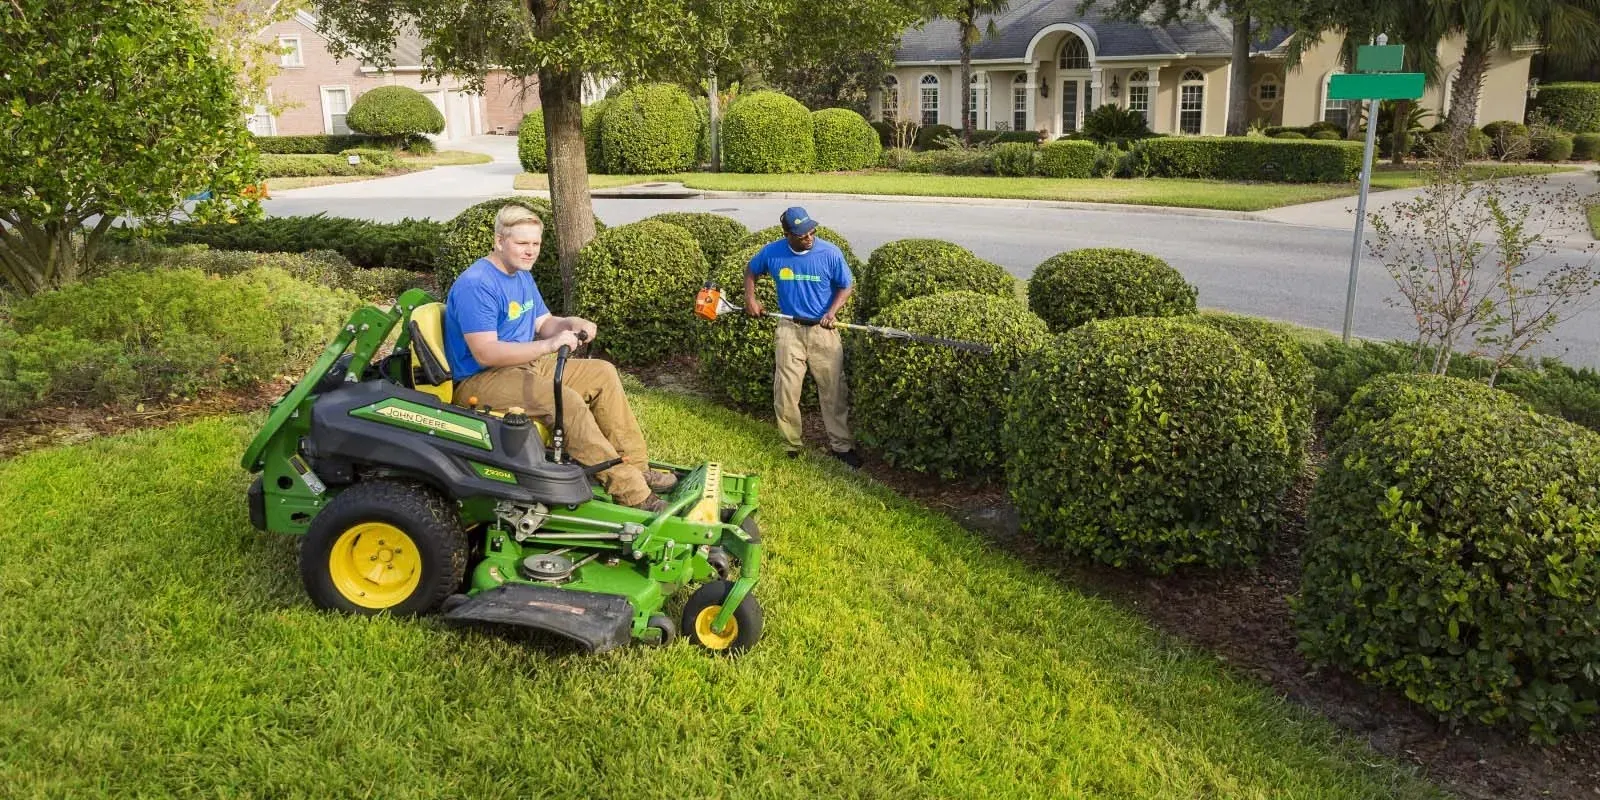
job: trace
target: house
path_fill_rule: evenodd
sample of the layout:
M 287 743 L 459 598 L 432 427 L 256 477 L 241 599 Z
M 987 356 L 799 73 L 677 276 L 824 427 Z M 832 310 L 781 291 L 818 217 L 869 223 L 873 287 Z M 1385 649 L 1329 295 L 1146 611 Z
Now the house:
M 414 36 L 402 36 L 395 45 L 393 66 L 383 71 L 354 59 L 335 59 L 313 13 L 301 11 L 291 18 L 267 27 L 261 35 L 269 41 L 275 39 L 282 51 L 279 70 L 269 83 L 267 103 L 283 108 L 275 115 L 267 105 L 256 106 L 248 119 L 250 131 L 257 135 L 296 135 L 351 132 L 345 124 L 345 114 L 357 98 L 368 89 L 391 85 L 409 86 L 423 92 L 443 114 L 447 128 L 432 139 L 441 144 L 484 133 L 516 133 L 524 114 L 540 106 L 536 79 L 524 83 L 501 70 L 489 73 L 483 93 L 473 93 L 455 79 L 423 80 L 421 61 L 422 40 Z
M 1052 138 L 1081 129 L 1085 113 L 1105 103 L 1142 112 L 1155 133 L 1224 135 L 1231 83 L 1232 24 L 1218 16 L 1173 25 L 1111 19 L 1095 8 L 1079 14 L 1079 0 L 1015 0 L 1005 11 L 979 20 L 979 30 L 996 29 L 973 48 L 970 91 L 975 109 L 967 123 L 976 129 L 1043 130 Z M 904 32 L 889 76 L 869 100 L 874 120 L 909 118 L 961 128 L 959 29 L 953 20 L 939 19 Z M 1330 35 L 1302 55 L 1301 63 L 1291 69 L 1285 64 L 1290 33 L 1278 32 L 1252 46 L 1249 82 L 1251 120 L 1266 125 L 1306 126 L 1323 119 L 1342 125 L 1358 104 L 1326 98 L 1330 76 L 1341 72 L 1338 36 Z M 1478 124 L 1501 119 L 1523 121 L 1532 47 L 1495 55 L 1479 98 Z M 1430 85 L 1420 103 L 1432 114 L 1429 124 L 1443 118 L 1454 79 L 1453 72 L 1436 85 Z M 1440 45 L 1441 63 L 1455 67 L 1466 44 L 1459 36 Z

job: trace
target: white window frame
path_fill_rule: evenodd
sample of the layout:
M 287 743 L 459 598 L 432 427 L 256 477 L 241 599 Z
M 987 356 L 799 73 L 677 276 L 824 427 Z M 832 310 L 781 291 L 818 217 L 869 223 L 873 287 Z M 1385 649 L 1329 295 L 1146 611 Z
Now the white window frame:
M 1192 68 L 1185 71 L 1180 78 L 1176 101 L 1176 131 L 1181 135 L 1203 135 L 1205 130 L 1207 102 L 1205 72 L 1196 68 Z M 1185 89 L 1195 89 L 1199 90 L 1198 109 L 1187 109 L 1187 111 L 1199 111 L 1197 130 L 1190 132 L 1184 130 L 1185 98 Z
M 319 87 L 319 97 L 325 134 L 334 135 L 333 124 L 328 98 L 329 92 L 336 91 L 344 91 L 346 110 L 343 115 L 347 117 L 350 108 L 354 102 L 349 85 L 325 85 Z M 346 127 L 348 132 L 348 125 L 346 121 Z
M 932 73 L 924 73 L 919 79 L 919 107 L 919 122 L 924 126 L 939 124 L 941 86 L 941 82 L 938 76 Z M 932 102 L 930 106 L 928 91 L 932 88 Z M 929 123 L 928 118 L 931 111 L 933 120 Z
M 880 116 L 883 121 L 893 124 L 898 122 L 899 102 L 899 90 L 898 79 L 893 74 L 884 76 L 881 91 Z
M 1321 87 L 1319 105 L 1318 122 L 1330 121 L 1326 118 L 1330 109 L 1335 107 L 1343 109 L 1347 116 L 1343 129 L 1347 130 L 1352 119 L 1359 121 L 1360 101 L 1339 100 L 1335 101 L 1329 99 L 1328 94 L 1331 87 L 1331 80 L 1334 75 L 1345 74 L 1345 70 L 1341 68 L 1336 68 L 1324 75 Z
M 297 34 L 279 35 L 277 40 L 280 50 L 280 67 L 287 68 L 303 68 L 305 64 L 302 37 Z M 292 61 L 290 52 L 283 52 L 289 42 L 293 42 Z
M 1063 41 L 1057 58 L 1057 68 L 1063 70 L 1087 70 L 1091 68 L 1092 59 L 1088 45 L 1081 37 L 1074 35 L 1067 35 Z M 1082 59 L 1081 67 L 1067 63 L 1069 50 L 1074 44 L 1078 47 L 1072 54 L 1075 61 L 1080 52 Z
M 1027 77 L 1025 73 L 1018 73 L 1012 83 L 1012 97 L 1013 101 L 1012 116 L 1012 125 L 1014 130 L 1020 131 L 1031 130 L 1027 118 L 1028 107 L 1027 84 Z
M 1144 115 L 1147 126 L 1152 125 L 1151 116 L 1151 101 L 1148 70 L 1134 70 L 1129 74 L 1127 98 L 1129 110 L 1138 112 Z
M 973 74 L 969 82 L 969 108 L 967 126 L 970 130 L 979 130 L 979 75 Z
M 271 113 L 272 93 L 272 87 L 267 87 L 264 104 L 252 104 L 252 111 L 246 115 L 247 130 L 254 120 L 265 117 L 267 122 L 267 134 L 258 134 L 252 131 L 252 135 L 276 135 L 276 115 Z

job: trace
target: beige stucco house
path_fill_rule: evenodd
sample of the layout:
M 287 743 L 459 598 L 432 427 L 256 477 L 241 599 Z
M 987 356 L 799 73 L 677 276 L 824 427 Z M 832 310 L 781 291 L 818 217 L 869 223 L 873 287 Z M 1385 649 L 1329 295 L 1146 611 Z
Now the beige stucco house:
M 968 122 L 974 129 L 1043 130 L 1052 138 L 1080 129 L 1085 113 L 1107 102 L 1143 112 L 1157 133 L 1222 135 L 1225 131 L 1231 81 L 1231 24 L 1218 17 L 1171 25 L 1108 19 L 1095 9 L 1079 15 L 1079 0 L 1015 0 L 1004 12 L 979 20 L 979 30 L 996 29 L 973 49 L 971 93 L 975 110 Z M 909 118 L 961 128 L 959 33 L 953 20 L 937 20 L 904 32 L 891 72 L 870 100 L 873 119 Z M 1269 125 L 1305 126 L 1322 119 L 1342 123 L 1355 104 L 1327 99 L 1328 78 L 1341 71 L 1338 37 L 1331 35 L 1305 53 L 1296 68 L 1286 68 L 1288 33 L 1279 31 L 1253 46 L 1249 81 L 1251 119 Z M 1523 121 L 1532 48 L 1496 54 L 1479 100 L 1478 123 L 1501 119 Z M 1446 109 L 1454 72 L 1428 88 L 1421 102 L 1438 120 Z M 1441 45 L 1441 63 L 1455 67 L 1465 42 L 1456 38 Z

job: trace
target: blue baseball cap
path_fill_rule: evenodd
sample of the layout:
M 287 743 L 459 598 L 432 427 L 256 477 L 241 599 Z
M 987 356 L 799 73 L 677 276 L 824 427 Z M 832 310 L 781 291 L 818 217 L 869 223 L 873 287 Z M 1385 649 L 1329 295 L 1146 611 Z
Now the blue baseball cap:
M 812 232 L 817 226 L 816 221 L 811 218 L 804 208 L 796 206 L 786 209 L 780 217 L 780 221 L 783 229 L 787 234 L 801 236 Z

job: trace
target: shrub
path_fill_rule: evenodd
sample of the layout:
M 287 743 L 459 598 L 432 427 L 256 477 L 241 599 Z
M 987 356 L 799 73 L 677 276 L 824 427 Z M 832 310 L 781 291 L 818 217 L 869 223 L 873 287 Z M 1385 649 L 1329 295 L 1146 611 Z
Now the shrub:
M 1533 139 L 1533 155 L 1543 161 L 1554 163 L 1565 161 L 1571 158 L 1575 149 L 1575 141 L 1573 136 L 1565 134 L 1550 134 L 1538 136 Z
M 770 91 L 759 91 L 741 97 L 730 108 L 721 128 L 722 166 L 726 171 L 749 173 L 800 173 L 813 171 L 816 159 L 811 116 L 804 106 L 786 95 Z
M 811 116 L 815 143 L 815 170 L 822 171 L 857 170 L 876 165 L 881 150 L 878 135 L 860 114 L 848 109 L 832 108 L 813 112 Z
M 607 98 L 583 107 L 582 114 L 582 124 L 585 142 L 586 164 L 589 172 L 593 174 L 604 174 L 602 122 L 604 113 L 610 102 Z
M 361 148 L 351 148 L 340 152 L 338 156 L 344 158 L 348 164 L 348 157 L 355 156 L 359 159 L 359 164 L 367 164 L 386 171 L 400 166 L 400 159 L 393 150 L 363 147 Z
M 877 135 L 880 143 L 881 148 L 886 150 L 894 145 L 895 125 L 882 121 L 871 121 L 869 123 Z
M 260 157 L 263 178 L 329 176 L 382 175 L 386 170 L 375 163 L 364 162 L 352 165 L 345 156 L 329 154 L 295 155 L 274 155 L 268 154 Z
M 645 220 L 605 231 L 584 247 L 579 258 L 573 313 L 594 321 L 603 334 L 597 341 L 606 354 L 621 365 L 645 364 L 689 351 L 695 317 L 690 312 L 688 303 L 709 273 L 699 246 L 687 229 L 664 222 Z
M 558 234 L 555 227 L 553 210 L 548 200 L 523 196 L 510 196 L 482 202 L 464 210 L 443 227 L 435 268 L 436 278 L 441 291 L 447 291 L 457 276 L 478 259 L 487 255 L 494 247 L 494 218 L 501 208 L 509 204 L 517 204 L 534 211 L 544 224 L 541 251 L 530 271 L 552 313 L 563 313 L 561 279 L 557 250 Z M 596 232 L 603 231 L 606 227 L 596 218 Z
M 1573 160 L 1586 161 L 1600 160 L 1600 133 L 1581 133 L 1573 137 L 1574 145 L 1572 156 Z
M 928 171 L 949 175 L 968 176 L 991 174 L 993 170 L 992 156 L 986 151 L 977 149 L 953 148 L 951 149 L 930 150 L 919 154 L 917 165 Z
M 111 402 L 250 385 L 309 363 L 358 303 L 353 294 L 311 286 L 277 269 L 260 268 L 220 279 L 192 269 L 120 271 L 16 303 L 11 309 L 13 330 L 0 332 L 7 341 L 0 353 L 0 416 L 40 402 Z
M 942 124 L 920 126 L 913 144 L 916 148 L 926 150 L 941 150 L 945 148 L 945 144 L 942 140 L 952 137 L 959 138 L 960 134 L 958 130 L 950 126 Z
M 349 108 L 345 123 L 354 131 L 398 142 L 423 134 L 439 134 L 445 129 L 445 118 L 426 96 L 414 89 L 402 86 L 383 86 L 363 92 Z
M 1346 182 L 1359 176 L 1363 151 L 1362 143 L 1325 141 L 1292 141 L 1246 137 L 1171 137 L 1143 141 L 1140 145 L 1149 164 L 1149 175 L 1157 177 L 1196 178 L 1290 182 Z
M 1039 150 L 1038 173 L 1046 177 L 1065 178 L 1087 178 L 1092 176 L 1098 150 L 1097 145 L 1087 141 L 1058 140 L 1043 145 Z
M 1540 85 L 1538 97 L 1533 101 L 1533 109 L 1546 120 L 1564 130 L 1576 133 L 1589 133 L 1600 132 L 1600 83 L 1565 82 Z
M 730 254 L 751 234 L 747 228 L 736 220 L 719 214 L 691 212 L 669 212 L 655 215 L 649 219 L 679 226 L 688 231 L 696 240 L 708 265 L 719 264 Z
M 1364 680 L 1394 687 L 1441 718 L 1513 725 L 1543 738 L 1582 727 L 1600 706 L 1600 686 L 1590 676 L 1600 657 L 1600 629 L 1593 611 L 1600 602 L 1600 500 L 1593 477 L 1600 468 L 1600 438 L 1572 424 L 1517 408 L 1457 385 L 1456 390 L 1428 391 L 1396 405 L 1391 415 L 1365 423 L 1332 455 L 1314 491 L 1308 514 L 1308 538 L 1300 593 L 1293 602 L 1301 650 L 1314 662 L 1347 668 Z
M 1228 333 L 1247 354 L 1261 361 L 1271 376 L 1281 398 L 1281 409 L 1290 448 L 1290 463 L 1297 471 L 1304 462 L 1305 453 L 1311 437 L 1313 412 L 1312 397 L 1315 383 L 1314 370 L 1298 344 L 1279 326 L 1260 318 L 1229 314 L 1208 314 L 1187 318 L 1193 322 Z
M 432 140 L 422 136 L 408 138 L 402 149 L 407 153 L 413 155 L 426 155 L 435 153 L 438 150 Z
M 699 131 L 699 121 L 692 100 L 683 88 L 670 84 L 646 84 L 630 89 L 608 103 L 602 121 L 603 159 L 607 172 L 615 174 L 646 174 L 679 172 L 695 166 L 695 152 Z
M 1306 135 L 1295 131 L 1285 131 L 1272 135 L 1271 138 L 1283 140 L 1304 140 L 1310 138 Z M 1331 132 L 1319 132 L 1319 135 L 1331 134 Z M 1333 138 L 1338 138 L 1335 133 Z
M 316 250 L 300 253 L 262 253 L 247 251 L 213 250 L 204 245 L 157 246 L 141 241 L 129 245 L 111 247 L 101 254 L 96 275 L 131 269 L 199 269 L 210 275 L 228 276 L 268 267 L 279 269 L 298 280 L 322 287 L 349 290 L 364 300 L 376 302 L 391 301 L 407 288 L 418 287 L 434 291 L 431 273 L 392 268 L 356 268 L 336 251 Z
M 542 109 L 536 109 L 523 117 L 518 134 L 518 158 L 523 171 L 533 173 L 542 173 L 547 171 L 547 144 L 545 134 Z M 584 119 L 585 137 L 588 138 L 588 120 Z
M 1419 373 L 1392 373 L 1377 377 L 1361 386 L 1326 432 L 1323 443 L 1331 454 L 1346 442 L 1362 434 L 1369 426 L 1382 422 L 1397 413 L 1420 403 L 1457 399 L 1468 401 L 1479 407 L 1515 410 L 1528 408 L 1527 404 L 1510 394 L 1481 382 L 1454 377 Z
M 1499 159 L 1518 158 L 1527 156 L 1532 148 L 1529 129 L 1525 124 L 1504 120 L 1490 122 L 1482 127 L 1482 132 L 1490 139 L 1490 154 Z
M 1049 338 L 1046 326 L 1015 298 L 956 291 L 916 297 L 894 305 L 872 319 L 873 323 L 929 335 L 990 344 L 994 351 L 986 356 L 942 346 L 873 337 L 852 337 L 850 378 L 854 432 L 862 444 L 877 450 L 888 464 L 951 478 L 995 473 L 1006 459 L 999 438 L 1011 379 L 1024 356 L 1041 346 Z
M 420 271 L 433 270 L 444 226 L 429 220 L 404 219 L 395 223 L 378 223 L 365 220 L 326 216 L 320 213 L 312 216 L 271 217 L 259 221 L 230 224 L 176 224 L 160 228 L 155 234 L 157 241 L 169 244 L 204 244 L 215 250 L 298 253 L 319 250 L 335 250 L 354 265 L 367 268 L 383 267 Z
M 883 244 L 871 254 L 867 266 L 858 277 L 856 287 L 856 309 L 861 318 L 876 316 L 900 302 L 916 297 L 961 290 L 997 297 L 1015 297 L 1015 280 L 999 266 L 979 258 L 966 249 L 952 243 L 930 239 L 904 239 Z
M 1157 257 L 1131 250 L 1111 248 L 1090 248 L 1058 254 L 1040 264 L 1030 281 L 1028 295 L 1030 308 L 1048 324 L 1053 332 L 1064 332 L 1092 320 L 1131 316 L 1159 317 L 1195 314 L 1197 292 L 1175 269 Z
M 698 322 L 694 340 L 697 349 L 700 375 L 715 396 L 742 408 L 771 410 L 773 402 L 773 379 L 776 355 L 774 326 L 771 320 L 749 318 L 742 314 L 725 314 L 712 323 Z M 713 268 L 713 279 L 731 301 L 742 305 L 744 275 L 750 261 L 765 243 L 744 245 Z M 769 309 L 778 309 L 776 292 L 771 279 L 756 281 L 758 299 Z M 804 401 L 810 406 L 815 400 L 807 396 Z
M 1281 133 L 1290 132 L 1299 134 L 1304 137 L 1309 138 L 1309 132 L 1306 127 L 1284 126 L 1269 126 L 1264 129 L 1265 136 L 1275 138 Z
M 1035 145 L 1021 143 L 1009 142 L 993 145 L 989 151 L 994 173 L 1000 176 L 1030 176 L 1037 173 L 1036 165 L 1038 149 Z
M 1132 141 L 1148 137 L 1150 133 L 1144 114 L 1136 110 L 1124 109 L 1114 104 L 1106 104 L 1086 114 L 1083 123 L 1083 131 L 1090 140 L 1098 144 L 1110 144 L 1125 145 Z
M 299 135 L 295 136 L 257 136 L 251 138 L 260 152 L 266 154 L 335 154 L 351 148 L 366 147 L 370 146 L 376 141 L 371 137 L 360 135 Z
M 1061 545 L 1066 551 L 1116 566 L 1136 566 L 1160 573 L 1184 564 L 1220 566 L 1253 562 L 1279 519 L 1278 505 L 1295 475 L 1278 393 L 1265 365 L 1243 352 L 1230 335 L 1179 319 L 1126 318 L 1091 322 L 1059 338 L 1025 362 L 1014 383 L 1004 431 L 1007 483 L 1024 529 Z

